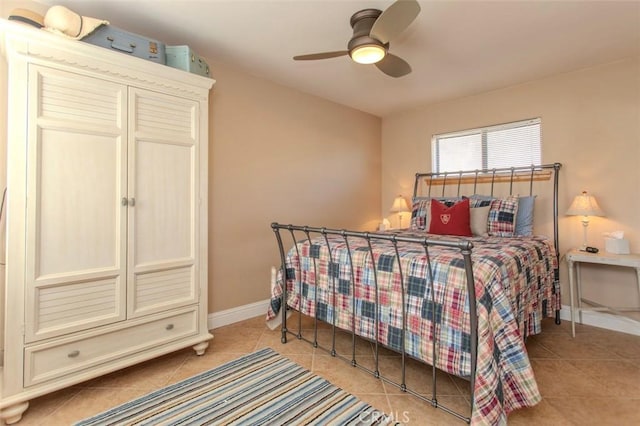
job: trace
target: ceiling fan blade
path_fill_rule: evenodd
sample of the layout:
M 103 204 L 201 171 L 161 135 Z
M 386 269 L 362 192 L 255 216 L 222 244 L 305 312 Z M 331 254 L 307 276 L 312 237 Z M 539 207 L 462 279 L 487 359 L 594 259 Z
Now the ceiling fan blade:
M 375 63 L 376 67 L 381 71 L 386 74 L 392 77 L 398 78 L 408 74 L 412 71 L 411 67 L 406 61 L 399 57 L 392 54 L 388 53 L 380 62 Z
M 420 6 L 416 0 L 397 0 L 392 4 L 377 18 L 372 27 L 369 35 L 383 43 L 387 43 L 405 30 L 413 21 L 417 16 L 421 10 Z
M 293 57 L 294 60 L 310 60 L 327 59 L 342 56 L 348 55 L 348 51 L 344 50 L 342 51 L 338 51 L 318 53 L 314 54 L 298 55 Z

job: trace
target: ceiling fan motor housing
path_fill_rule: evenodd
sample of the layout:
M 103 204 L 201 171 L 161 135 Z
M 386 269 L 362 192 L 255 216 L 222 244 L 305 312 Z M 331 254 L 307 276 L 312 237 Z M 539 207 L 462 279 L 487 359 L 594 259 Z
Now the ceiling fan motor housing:
M 353 35 L 348 44 L 348 49 L 350 53 L 357 48 L 364 45 L 374 45 L 382 47 L 385 51 L 385 54 L 388 51 L 389 43 L 383 43 L 374 38 L 370 37 L 370 31 L 377 18 L 382 14 L 382 11 L 377 9 L 364 9 L 353 14 L 350 20 L 351 27 L 353 28 Z

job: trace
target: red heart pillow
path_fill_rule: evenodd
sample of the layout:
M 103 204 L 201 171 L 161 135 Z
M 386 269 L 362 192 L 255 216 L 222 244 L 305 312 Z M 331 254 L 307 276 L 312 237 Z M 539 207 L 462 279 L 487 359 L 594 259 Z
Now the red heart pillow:
M 431 199 L 431 220 L 429 233 L 443 235 L 472 236 L 470 225 L 470 208 L 469 199 L 466 198 L 449 207 L 437 200 Z

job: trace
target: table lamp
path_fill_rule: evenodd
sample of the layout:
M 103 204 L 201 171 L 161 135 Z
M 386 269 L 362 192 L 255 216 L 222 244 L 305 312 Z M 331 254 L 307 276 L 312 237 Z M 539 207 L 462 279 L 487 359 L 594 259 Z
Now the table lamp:
M 398 195 L 394 200 L 393 204 L 390 210 L 390 212 L 394 213 L 398 213 L 399 219 L 399 229 L 402 229 L 402 214 L 410 211 L 407 203 L 405 199 L 402 195 Z
M 581 221 L 583 225 L 583 242 L 581 250 L 586 250 L 587 245 L 587 228 L 589 224 L 589 216 L 605 216 L 603 212 L 600 208 L 595 198 L 587 193 L 587 191 L 583 191 L 581 194 L 576 196 L 566 213 L 566 215 L 575 216 L 582 216 Z

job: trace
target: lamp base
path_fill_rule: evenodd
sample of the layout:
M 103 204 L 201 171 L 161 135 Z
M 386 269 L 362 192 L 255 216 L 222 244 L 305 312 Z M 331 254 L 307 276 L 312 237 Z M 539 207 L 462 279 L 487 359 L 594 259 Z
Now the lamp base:
M 582 251 L 586 251 L 588 247 L 587 240 L 587 231 L 589 223 L 589 221 L 588 217 L 584 216 L 581 222 L 582 222 L 583 228 L 583 243 L 580 250 Z

